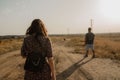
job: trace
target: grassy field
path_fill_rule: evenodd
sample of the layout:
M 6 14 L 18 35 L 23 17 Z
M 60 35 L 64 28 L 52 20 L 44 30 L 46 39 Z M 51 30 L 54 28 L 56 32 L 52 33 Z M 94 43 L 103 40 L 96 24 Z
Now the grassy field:
M 53 48 L 53 52 L 57 77 L 57 80 L 94 80 L 119 80 L 120 71 L 120 39 L 118 35 L 114 35 L 110 36 L 108 34 L 106 35 L 96 35 L 95 42 L 95 47 L 96 57 L 98 58 L 91 59 L 91 56 L 88 56 L 90 57 L 84 59 L 83 57 L 85 53 L 84 36 L 85 35 L 58 35 L 50 36 L 50 38 L 52 42 Z M 16 37 L 10 38 L 10 37 L 8 38 L 0 38 L 0 71 L 0 80 L 23 80 L 24 74 L 23 66 L 24 66 L 25 59 L 23 59 L 20 55 L 20 50 L 23 40 L 23 38 L 14 38 Z M 90 53 L 89 55 L 91 55 Z
M 0 41 L 0 55 L 5 53 L 9 52 L 20 49 L 23 39 L 3 39 L 1 40 Z
M 102 35 L 97 35 L 95 39 L 95 48 L 96 56 L 100 58 L 108 58 L 120 60 L 120 36 L 116 34 L 100 34 Z M 84 38 L 84 36 L 82 35 L 68 35 L 64 36 L 66 35 L 62 36 L 63 35 L 59 36 L 50 36 L 52 43 L 55 43 L 61 40 L 62 40 L 66 42 L 65 46 L 67 47 L 71 47 L 75 49 L 74 50 L 73 53 L 76 54 L 85 54 Z M 0 55 L 11 51 L 18 50 L 20 49 L 23 39 L 24 38 L 14 39 L 16 38 L 11 39 L 13 38 L 9 39 L 1 39 L 0 42 Z
M 96 57 L 103 58 L 108 58 L 120 60 L 120 39 L 116 41 L 113 40 L 115 39 L 110 40 L 112 39 L 100 37 L 96 36 L 94 45 Z M 85 48 L 84 41 L 84 37 L 79 38 L 81 37 L 72 37 L 66 46 L 71 47 L 75 48 L 74 49 L 74 52 L 72 53 L 85 54 Z

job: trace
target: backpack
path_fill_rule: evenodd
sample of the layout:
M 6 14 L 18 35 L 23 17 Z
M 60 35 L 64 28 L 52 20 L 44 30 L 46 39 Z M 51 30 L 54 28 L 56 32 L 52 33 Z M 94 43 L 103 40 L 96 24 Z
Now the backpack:
M 24 70 L 26 70 L 34 72 L 42 72 L 44 65 L 45 61 L 46 63 L 45 57 L 45 53 L 43 53 L 42 49 L 43 50 L 41 47 L 42 50 L 37 52 L 35 51 L 34 51 L 31 53 L 29 53 L 26 59 L 24 67 Z

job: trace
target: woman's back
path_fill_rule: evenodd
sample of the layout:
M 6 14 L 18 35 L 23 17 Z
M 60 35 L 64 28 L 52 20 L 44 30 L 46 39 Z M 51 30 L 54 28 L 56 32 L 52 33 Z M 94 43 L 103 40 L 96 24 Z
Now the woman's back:
M 28 52 L 26 53 L 30 53 L 34 51 L 39 51 L 41 48 L 42 46 L 44 49 L 48 46 L 45 46 L 49 44 L 47 44 L 48 38 L 43 36 L 38 36 L 37 39 L 32 35 L 28 35 L 30 36 L 25 37 L 24 42 L 25 40 L 25 44 L 27 48 L 27 50 Z
M 27 35 L 24 39 L 23 46 L 22 44 L 21 51 L 21 56 L 24 58 L 26 58 L 26 61 L 29 60 L 28 62 L 30 62 L 31 59 L 32 63 L 30 64 L 35 63 L 36 66 L 36 60 L 38 64 L 40 62 L 40 58 L 32 58 L 28 57 L 31 56 L 28 54 L 32 54 L 31 55 L 37 52 L 38 55 L 38 53 L 42 54 L 45 54 L 44 59 L 44 66 L 43 64 L 42 68 L 43 66 L 42 71 L 38 72 L 38 70 L 40 70 L 41 69 L 40 66 L 36 68 L 34 68 L 34 70 L 37 69 L 37 73 L 36 71 L 35 73 L 32 68 L 29 68 L 28 70 L 28 66 L 25 70 L 25 73 L 24 80 L 51 80 L 51 77 L 54 80 L 56 80 L 54 66 L 52 51 L 52 48 L 51 43 L 48 37 L 46 28 L 45 27 L 43 23 L 40 19 L 37 19 L 33 20 L 29 28 L 27 29 L 26 34 Z M 27 65 L 30 66 L 32 65 Z M 26 63 L 25 64 L 26 66 Z

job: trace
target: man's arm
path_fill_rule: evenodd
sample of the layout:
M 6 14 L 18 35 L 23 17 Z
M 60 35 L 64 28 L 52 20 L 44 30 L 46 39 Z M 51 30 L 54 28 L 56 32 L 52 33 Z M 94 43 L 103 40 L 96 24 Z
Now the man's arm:
M 84 45 L 86 45 L 87 39 L 87 34 L 86 33 L 85 38 L 84 42 L 85 40 Z

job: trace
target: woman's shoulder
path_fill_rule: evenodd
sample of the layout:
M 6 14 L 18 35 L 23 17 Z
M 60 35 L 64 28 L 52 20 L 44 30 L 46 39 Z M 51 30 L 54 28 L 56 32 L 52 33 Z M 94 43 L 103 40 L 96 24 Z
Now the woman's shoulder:
M 27 39 L 31 37 L 31 35 L 26 35 L 25 34 L 24 39 Z
M 43 41 L 50 41 L 50 38 L 47 36 L 38 36 L 38 38 L 37 36 L 38 40 Z M 23 38 L 26 40 L 31 40 L 35 37 L 31 35 L 27 35 Z
M 47 36 L 38 36 L 38 39 L 45 39 L 46 40 L 50 38 Z
M 50 41 L 51 42 L 50 38 L 47 36 L 40 36 L 37 38 L 41 41 L 48 42 Z
M 32 35 L 25 35 L 24 40 L 28 40 L 26 41 L 31 40 L 32 40 L 33 36 L 32 38 Z

